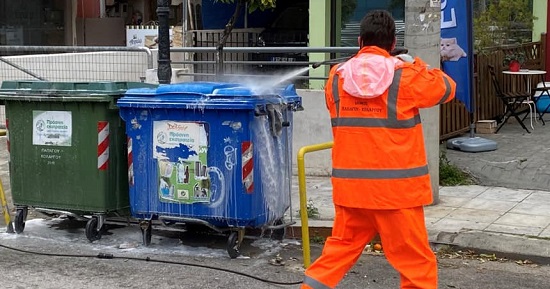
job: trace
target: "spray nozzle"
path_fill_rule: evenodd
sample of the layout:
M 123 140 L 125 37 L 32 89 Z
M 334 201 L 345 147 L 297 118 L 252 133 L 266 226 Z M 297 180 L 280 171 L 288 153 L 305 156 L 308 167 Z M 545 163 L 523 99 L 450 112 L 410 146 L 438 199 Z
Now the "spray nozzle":
M 312 68 L 315 69 L 321 66 L 321 65 L 328 64 L 334 64 L 346 61 L 351 58 L 351 56 L 349 57 L 345 57 L 341 58 L 331 59 L 319 62 L 312 64 Z

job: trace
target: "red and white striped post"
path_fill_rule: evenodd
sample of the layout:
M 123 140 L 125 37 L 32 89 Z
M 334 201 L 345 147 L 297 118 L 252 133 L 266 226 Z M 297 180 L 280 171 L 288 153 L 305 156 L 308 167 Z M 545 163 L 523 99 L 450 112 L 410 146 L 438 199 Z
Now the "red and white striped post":
M 127 137 L 127 149 L 128 169 L 128 177 L 129 185 L 132 186 L 134 185 L 134 179 L 133 164 L 132 139 L 131 137 Z
M 98 145 L 97 149 L 98 161 L 98 170 L 108 170 L 109 152 L 109 123 L 106 121 L 98 121 Z
M 254 165 L 253 150 L 253 146 L 252 142 L 248 141 L 246 142 L 242 142 L 241 149 L 242 147 L 242 178 L 243 184 L 245 188 L 246 193 L 253 193 L 254 189 Z

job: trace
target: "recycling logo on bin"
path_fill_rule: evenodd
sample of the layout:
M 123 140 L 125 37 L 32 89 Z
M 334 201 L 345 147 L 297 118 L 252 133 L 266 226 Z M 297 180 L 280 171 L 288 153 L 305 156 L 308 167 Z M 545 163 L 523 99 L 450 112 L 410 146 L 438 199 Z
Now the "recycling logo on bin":
M 164 131 L 160 131 L 162 132 L 159 132 L 157 136 L 157 140 L 159 144 L 165 144 L 166 142 L 166 133 Z
M 36 129 L 40 132 L 44 131 L 45 127 L 45 122 L 41 119 L 36 122 Z
M 153 126 L 153 157 L 157 160 L 158 166 L 159 189 L 158 191 L 160 200 L 166 202 L 191 203 L 206 202 L 210 202 L 210 197 L 209 182 L 207 174 L 208 126 L 206 123 L 173 121 L 154 121 Z

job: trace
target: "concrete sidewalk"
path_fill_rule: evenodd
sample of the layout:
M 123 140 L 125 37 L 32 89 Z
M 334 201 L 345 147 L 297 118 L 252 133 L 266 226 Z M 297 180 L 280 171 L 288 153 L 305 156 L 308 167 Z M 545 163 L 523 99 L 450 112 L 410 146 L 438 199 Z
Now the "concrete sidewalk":
M 425 207 L 426 224 L 428 229 L 430 241 L 435 245 L 439 244 L 450 245 L 517 258 L 524 258 L 543 263 L 550 264 L 550 191 L 513 189 L 472 185 L 472 186 L 441 187 L 439 203 L 435 205 Z M 332 187 L 329 177 L 318 177 L 306 176 L 307 198 L 319 212 L 319 219 L 309 221 L 310 227 L 319 228 L 331 228 L 334 215 L 334 207 L 332 201 Z M 295 221 L 300 222 L 297 212 L 299 207 L 298 181 L 295 177 L 292 198 L 293 214 Z

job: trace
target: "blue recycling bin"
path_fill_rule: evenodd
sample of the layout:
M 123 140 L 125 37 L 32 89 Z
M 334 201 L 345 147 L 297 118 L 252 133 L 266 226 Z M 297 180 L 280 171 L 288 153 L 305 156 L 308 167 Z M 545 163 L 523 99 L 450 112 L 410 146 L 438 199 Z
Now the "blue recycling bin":
M 290 205 L 293 112 L 302 109 L 301 100 L 293 85 L 273 88 L 268 92 L 257 92 L 241 84 L 212 82 L 192 82 L 168 85 L 162 85 L 155 89 L 130 89 L 118 102 L 121 117 L 126 123 L 128 142 L 128 167 L 130 208 L 132 216 L 140 220 L 144 244 L 148 245 L 151 240 L 151 220 L 159 220 L 166 224 L 204 225 L 219 232 L 229 232 L 228 249 L 230 257 L 236 257 L 246 228 L 271 228 L 280 234 L 284 232 L 284 215 Z

